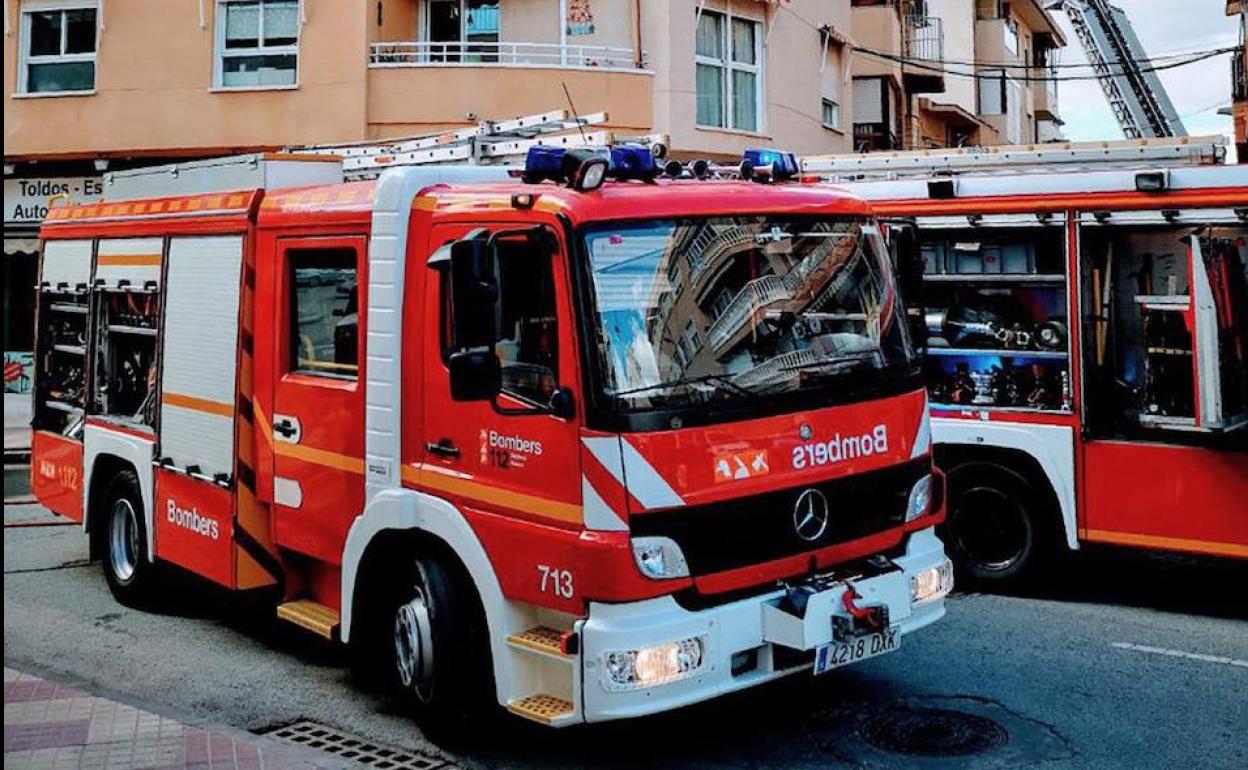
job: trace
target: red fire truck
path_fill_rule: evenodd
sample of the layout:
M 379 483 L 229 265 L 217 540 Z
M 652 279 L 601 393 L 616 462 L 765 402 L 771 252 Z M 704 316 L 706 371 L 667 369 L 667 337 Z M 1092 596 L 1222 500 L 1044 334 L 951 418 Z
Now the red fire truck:
M 849 182 L 844 187 L 872 202 L 877 213 L 902 234 L 911 229 L 922 247 L 921 290 L 913 294 L 922 311 L 937 463 L 949 477 L 949 509 L 944 535 L 952 556 L 969 577 L 1001 582 L 1022 579 L 1057 550 L 1097 543 L 1242 558 L 1248 553 L 1248 166 L 1222 166 L 1219 141 L 1140 141 L 811 160 L 806 167 L 826 176 L 909 177 Z
M 491 167 L 397 167 L 373 181 L 344 182 L 334 157 L 282 155 L 183 164 L 110 176 L 104 203 L 54 208 L 42 229 L 32 483 L 40 502 L 82 524 L 114 595 L 124 603 L 142 603 L 172 564 L 234 591 L 272 590 L 278 617 L 350 647 L 362 666 L 377 662 L 430 720 L 447 718 L 495 701 L 522 716 L 555 726 L 635 716 L 670 709 L 801 671 L 818 673 L 896 649 L 902 637 L 942 617 L 953 574 L 933 527 L 943 519 L 943 477 L 932 468 L 925 388 L 878 228 L 860 199 L 811 184 L 660 178 L 648 149 L 617 147 L 605 152 L 538 148 L 520 180 Z M 777 181 L 796 167 L 792 156 L 757 154 L 752 175 Z

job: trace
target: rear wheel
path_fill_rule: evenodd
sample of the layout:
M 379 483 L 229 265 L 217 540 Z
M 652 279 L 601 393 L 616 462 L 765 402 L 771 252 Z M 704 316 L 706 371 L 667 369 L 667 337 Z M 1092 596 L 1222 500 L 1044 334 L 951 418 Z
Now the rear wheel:
M 1023 478 L 999 466 L 974 463 L 955 467 L 949 474 L 949 501 L 944 535 L 951 554 L 963 577 L 984 584 L 1007 585 L 1021 583 L 1036 573 L 1047 556 L 1049 537 L 1034 490 Z
M 137 475 L 130 469 L 119 472 L 106 488 L 97 524 L 103 527 L 103 569 L 106 581 L 114 597 L 122 604 L 135 607 L 145 604 L 152 598 L 155 567 L 149 559 L 143 505 Z

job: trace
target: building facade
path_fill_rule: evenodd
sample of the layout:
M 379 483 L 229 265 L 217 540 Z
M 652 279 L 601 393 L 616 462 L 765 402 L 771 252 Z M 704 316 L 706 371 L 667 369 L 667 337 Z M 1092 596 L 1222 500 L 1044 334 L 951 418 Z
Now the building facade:
M 26 362 L 37 227 L 52 198 L 84 202 L 101 195 L 103 171 L 296 145 L 356 142 L 408 136 L 473 125 L 479 120 L 545 112 L 566 107 L 565 87 L 580 113 L 607 112 L 606 128 L 620 135 L 667 133 L 677 157 L 737 158 L 749 146 L 776 146 L 807 154 L 1043 139 L 1038 121 L 1057 118 L 1053 101 L 1026 81 L 1017 94 L 1015 73 L 1033 72 L 1061 38 L 1036 0 L 992 3 L 976 0 L 490 0 L 5 0 L 4 11 L 5 356 Z M 953 60 L 1001 62 L 1000 89 L 954 73 Z M 1017 29 L 1017 40 L 1008 45 L 1005 31 Z
M 1054 64 L 1065 39 L 1048 10 L 1037 0 L 852 0 L 852 27 L 856 49 L 852 61 L 855 149 L 859 151 L 886 149 L 921 149 L 975 145 L 1022 144 L 1058 140 L 1060 133 Z

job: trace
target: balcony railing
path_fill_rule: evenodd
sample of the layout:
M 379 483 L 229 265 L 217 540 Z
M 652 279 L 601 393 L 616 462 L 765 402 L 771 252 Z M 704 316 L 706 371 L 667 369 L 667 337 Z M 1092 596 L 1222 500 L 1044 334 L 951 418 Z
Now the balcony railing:
M 944 41 L 942 19 L 938 17 L 912 15 L 907 17 L 906 22 L 905 54 L 908 59 L 938 62 L 943 62 L 943 45 Z
M 1248 100 L 1248 55 L 1241 52 L 1239 55 L 1233 56 L 1231 61 L 1232 71 L 1232 88 L 1233 100 L 1238 101 Z
M 636 70 L 645 68 L 644 51 L 639 61 L 633 48 L 586 45 L 563 45 L 556 43 L 524 42 L 426 42 L 388 42 L 371 44 L 369 56 L 369 67 L 491 66 L 561 68 L 597 68 L 613 70 Z

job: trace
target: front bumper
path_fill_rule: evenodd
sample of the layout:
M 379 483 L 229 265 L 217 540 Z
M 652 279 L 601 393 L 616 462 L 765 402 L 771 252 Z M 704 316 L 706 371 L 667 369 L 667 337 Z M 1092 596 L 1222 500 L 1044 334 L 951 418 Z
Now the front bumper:
M 591 722 L 633 717 L 665 711 L 766 682 L 795 672 L 812 670 L 814 647 L 832 641 L 832 614 L 842 614 L 840 598 L 846 587 L 841 585 L 812 596 L 803 620 L 779 613 L 776 607 L 786 593 L 781 589 L 699 611 L 685 610 L 671 596 L 623 604 L 592 603 L 580 628 L 582 672 L 581 703 L 584 721 Z M 904 556 L 894 559 L 895 570 L 854 582 L 854 587 L 867 603 L 887 605 L 889 621 L 905 636 L 941 618 L 945 612 L 943 597 L 919 604 L 911 603 L 911 577 L 947 562 L 942 542 L 931 527 L 909 535 Z M 689 678 L 639 689 L 623 690 L 607 686 L 603 670 L 606 652 L 636 649 L 695 637 L 703 639 L 703 662 Z M 750 651 L 756 664 L 733 675 L 733 655 Z

